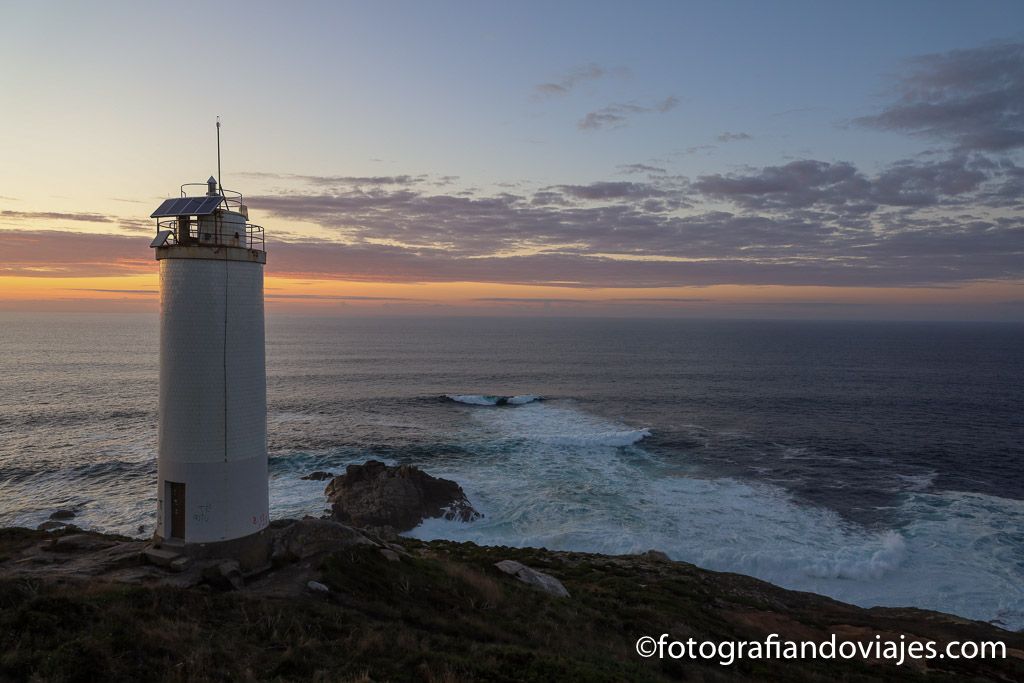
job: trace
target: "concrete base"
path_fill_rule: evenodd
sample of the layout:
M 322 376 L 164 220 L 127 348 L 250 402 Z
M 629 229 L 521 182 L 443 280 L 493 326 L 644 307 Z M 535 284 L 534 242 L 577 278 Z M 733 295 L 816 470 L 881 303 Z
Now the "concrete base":
M 164 539 L 154 535 L 153 548 L 196 560 L 217 559 L 232 559 L 238 561 L 242 572 L 253 571 L 266 566 L 270 557 L 272 537 L 270 528 L 265 528 L 259 532 L 244 537 L 226 541 L 206 543 L 186 543 L 173 539 Z

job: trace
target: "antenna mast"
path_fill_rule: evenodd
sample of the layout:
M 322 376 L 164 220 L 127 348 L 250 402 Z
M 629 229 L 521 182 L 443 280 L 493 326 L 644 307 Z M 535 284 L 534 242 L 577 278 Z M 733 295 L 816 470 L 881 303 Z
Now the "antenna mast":
M 223 195 L 223 188 L 221 178 L 221 161 L 220 138 L 220 130 L 221 126 L 220 117 L 216 116 L 217 142 L 217 151 L 218 173 L 217 179 L 219 188 Z

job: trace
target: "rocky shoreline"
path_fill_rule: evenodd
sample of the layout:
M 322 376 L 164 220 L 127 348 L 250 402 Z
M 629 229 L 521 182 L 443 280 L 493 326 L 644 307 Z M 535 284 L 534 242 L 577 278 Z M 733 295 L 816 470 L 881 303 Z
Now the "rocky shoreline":
M 390 467 L 370 461 L 329 480 L 331 519 L 276 520 L 260 537 L 265 560 L 248 566 L 231 557 L 161 555 L 149 542 L 77 529 L 68 514 L 39 530 L 0 528 L 0 680 L 393 680 L 438 681 L 485 680 L 789 680 L 793 681 L 1024 680 L 1024 635 L 942 613 L 908 608 L 860 608 L 813 594 L 789 591 L 750 577 L 704 570 L 653 551 L 635 556 L 611 556 L 530 548 L 486 547 L 442 541 L 426 542 L 398 535 L 425 517 L 452 515 L 471 520 L 476 513 L 458 485 L 409 468 Z M 635 650 L 637 638 L 664 634 L 673 640 L 760 641 L 775 633 L 781 640 L 842 641 L 999 641 L 1006 644 L 1007 659 L 911 661 L 901 666 L 882 660 L 739 660 L 728 666 L 710 660 L 642 658 Z

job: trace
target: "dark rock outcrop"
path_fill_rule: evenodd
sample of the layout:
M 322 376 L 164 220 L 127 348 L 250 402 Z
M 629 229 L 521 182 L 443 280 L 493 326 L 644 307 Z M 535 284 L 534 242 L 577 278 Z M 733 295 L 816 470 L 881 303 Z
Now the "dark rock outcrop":
M 672 561 L 668 555 L 662 551 L 651 549 L 639 555 L 650 560 L 666 562 Z
M 89 552 L 106 549 L 117 545 L 117 541 L 111 539 L 97 534 L 89 533 L 74 533 L 56 537 L 51 542 L 48 549 L 63 552 Z
M 311 473 L 300 478 L 300 479 L 305 480 L 321 481 L 324 480 L 331 479 L 335 476 L 333 473 L 324 471 L 315 471 Z
M 74 511 L 65 509 L 61 509 L 52 513 L 49 517 L 50 520 L 61 520 L 72 519 L 77 515 Z
M 441 517 L 451 520 L 472 521 L 482 516 L 471 506 L 461 487 L 454 481 L 434 477 L 411 465 L 389 466 L 379 461 L 371 460 L 362 465 L 349 465 L 345 474 L 334 478 L 325 490 L 334 520 L 362 527 L 391 527 L 400 532 L 412 529 L 425 519 Z
M 314 555 L 333 552 L 356 545 L 377 545 L 358 530 L 332 520 L 305 519 L 294 521 L 275 535 L 272 542 L 270 556 L 271 562 L 276 565 L 303 560 Z
M 225 591 L 232 590 L 241 590 L 246 585 L 238 562 L 234 560 L 226 560 L 207 567 L 202 572 L 202 577 L 205 583 L 217 590 Z

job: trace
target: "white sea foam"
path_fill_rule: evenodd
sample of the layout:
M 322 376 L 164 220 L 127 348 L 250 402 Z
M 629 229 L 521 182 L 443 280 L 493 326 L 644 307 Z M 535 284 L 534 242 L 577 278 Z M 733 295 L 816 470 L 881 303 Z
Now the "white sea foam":
M 925 491 L 931 487 L 938 474 L 935 470 L 932 470 L 915 474 L 906 474 L 896 473 L 895 476 L 900 490 L 912 491 L 916 492 Z
M 518 396 L 513 396 L 508 398 L 508 403 L 514 405 L 520 405 L 529 403 L 540 400 L 543 398 L 537 395 L 520 395 Z
M 534 395 L 500 396 L 496 395 L 474 395 L 472 394 L 460 395 L 449 394 L 445 397 L 451 400 L 469 405 L 487 406 L 506 405 L 523 405 L 542 400 L 542 396 Z
M 645 428 L 638 429 L 612 422 L 586 413 L 569 406 L 546 402 L 526 405 L 514 411 L 487 411 L 473 414 L 475 422 L 496 437 L 522 439 L 554 446 L 579 447 L 622 447 L 631 445 L 650 435 L 650 430 Z
M 452 460 L 432 473 L 459 481 L 484 518 L 471 524 L 429 519 L 411 534 L 421 538 L 447 538 L 496 545 L 525 545 L 608 553 L 633 553 L 655 548 L 707 568 L 749 574 L 789 588 L 812 591 L 861 605 L 907 605 L 953 612 L 971 618 L 995 621 L 1012 628 L 1024 628 L 1024 569 L 1014 555 L 1021 542 L 1019 529 L 1024 525 L 1024 502 L 966 493 L 909 493 L 894 516 L 908 522 L 890 529 L 868 529 L 847 520 L 828 509 L 799 504 L 780 488 L 722 478 L 706 478 L 683 462 L 671 462 L 637 447 L 622 434 L 644 434 L 569 406 L 546 401 L 510 411 L 480 411 L 472 417 L 491 445 L 472 460 Z

